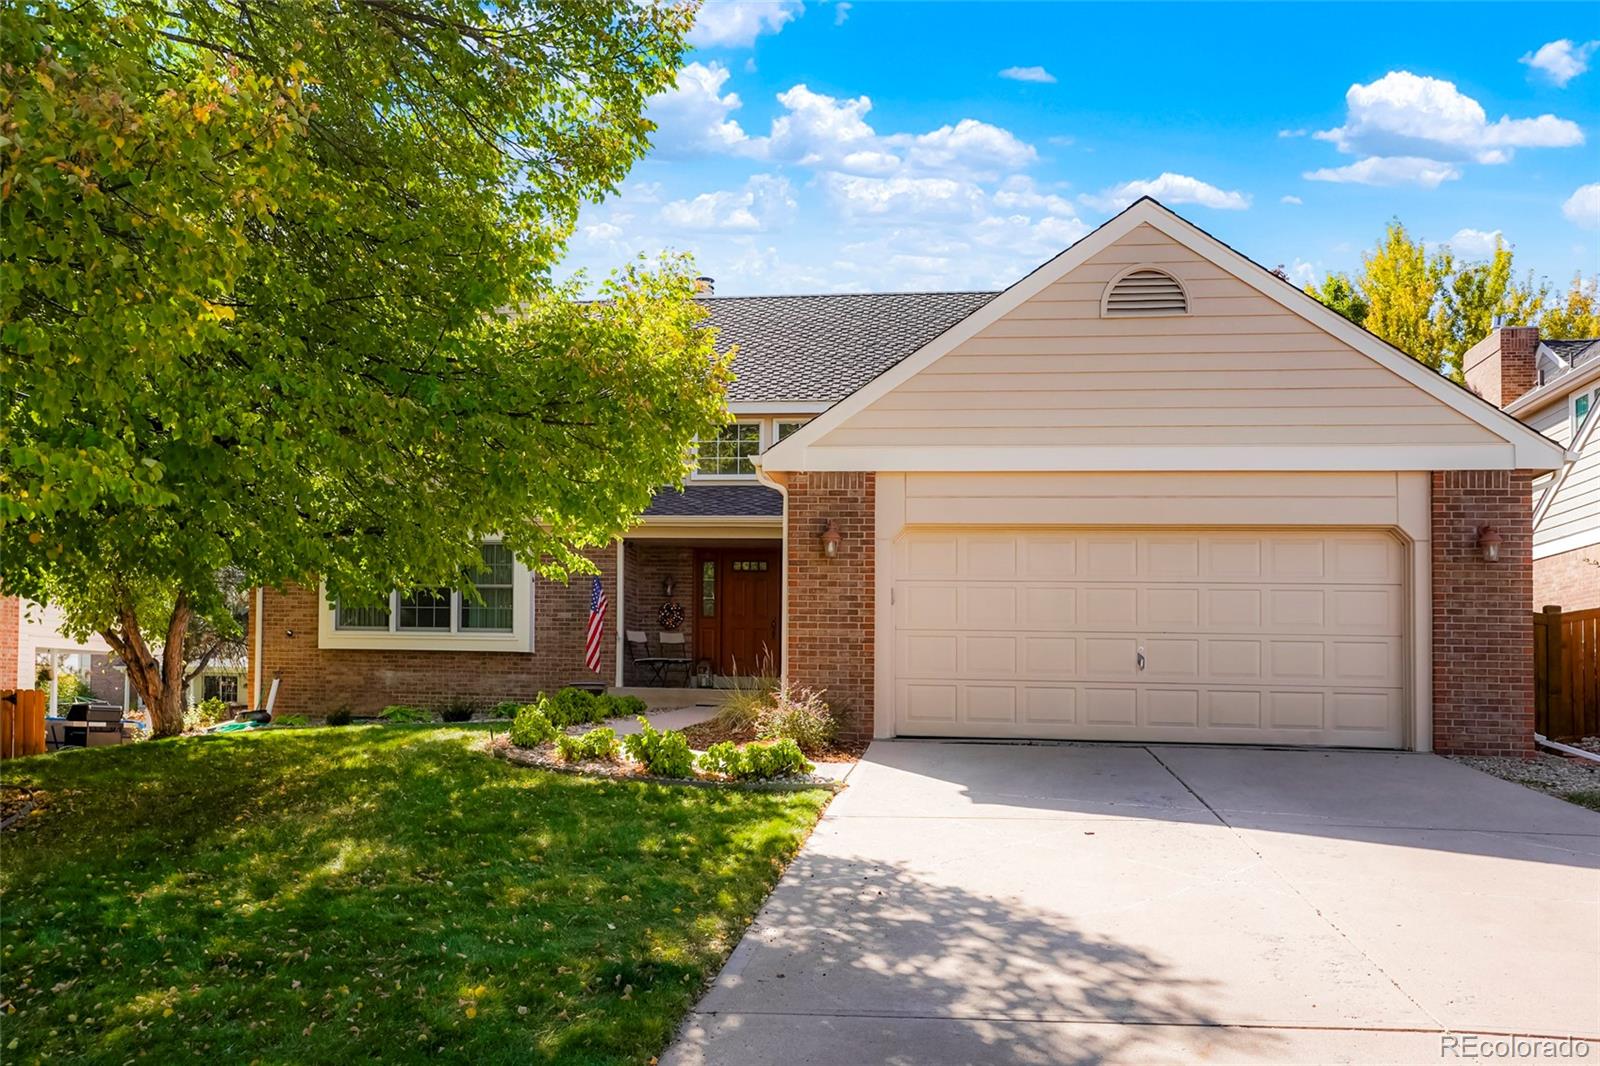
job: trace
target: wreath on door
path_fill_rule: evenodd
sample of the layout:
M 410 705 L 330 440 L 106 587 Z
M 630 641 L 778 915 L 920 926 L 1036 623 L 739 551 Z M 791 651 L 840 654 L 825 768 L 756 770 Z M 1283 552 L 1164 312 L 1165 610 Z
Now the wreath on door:
M 662 605 L 658 613 L 658 622 L 662 630 L 672 632 L 677 631 L 682 625 L 685 619 L 685 611 L 683 606 L 676 601 L 668 601 Z

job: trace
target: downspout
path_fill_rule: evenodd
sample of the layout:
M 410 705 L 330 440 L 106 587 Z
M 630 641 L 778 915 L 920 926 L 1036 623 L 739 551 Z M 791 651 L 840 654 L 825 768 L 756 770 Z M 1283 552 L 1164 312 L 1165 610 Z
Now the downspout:
M 251 707 L 256 708 L 261 706 L 261 688 L 263 672 L 262 658 L 263 654 L 264 614 L 264 587 L 260 586 L 256 589 L 254 619 L 254 652 Z
M 1537 732 L 1533 735 L 1538 746 L 1566 755 L 1580 758 L 1600 764 L 1600 754 L 1550 740 Z

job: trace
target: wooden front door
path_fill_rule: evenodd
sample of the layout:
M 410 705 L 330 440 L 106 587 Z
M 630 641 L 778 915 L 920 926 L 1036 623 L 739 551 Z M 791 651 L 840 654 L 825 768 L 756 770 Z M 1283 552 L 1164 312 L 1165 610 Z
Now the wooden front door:
M 696 642 L 700 657 L 709 659 L 715 673 L 726 675 L 775 674 L 778 668 L 781 601 L 781 563 L 777 549 L 708 549 L 700 552 L 701 606 Z

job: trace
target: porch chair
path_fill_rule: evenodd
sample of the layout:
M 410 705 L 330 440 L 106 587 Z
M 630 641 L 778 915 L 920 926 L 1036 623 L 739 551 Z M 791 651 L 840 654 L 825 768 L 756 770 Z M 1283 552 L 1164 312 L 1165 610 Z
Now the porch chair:
M 663 631 L 658 633 L 658 647 L 663 666 L 663 677 L 672 670 L 681 669 L 683 673 L 683 684 L 687 687 L 692 663 L 687 654 L 685 633 L 677 632 L 667 632 Z
M 649 672 L 649 684 L 665 684 L 665 672 L 670 662 L 659 655 L 652 654 L 647 635 L 644 631 L 625 630 L 625 640 L 630 661 L 636 668 Z

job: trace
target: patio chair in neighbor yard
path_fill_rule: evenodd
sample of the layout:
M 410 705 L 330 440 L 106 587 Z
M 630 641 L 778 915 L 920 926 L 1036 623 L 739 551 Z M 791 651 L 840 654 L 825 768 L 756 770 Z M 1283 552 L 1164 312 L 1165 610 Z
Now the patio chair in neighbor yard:
M 627 649 L 630 661 L 636 668 L 648 672 L 650 684 L 664 684 L 669 661 L 651 650 L 647 635 L 644 631 L 626 630 L 625 634 Z
M 686 636 L 680 632 L 663 632 L 658 632 L 658 642 L 659 654 L 664 664 L 662 672 L 664 678 L 674 670 L 683 670 L 683 684 L 687 686 L 691 665 L 686 649 Z

